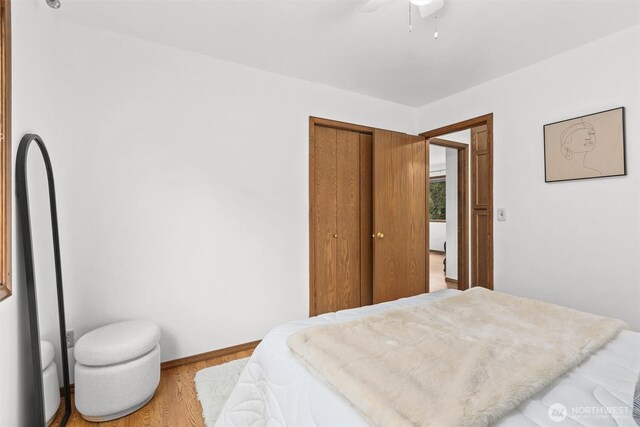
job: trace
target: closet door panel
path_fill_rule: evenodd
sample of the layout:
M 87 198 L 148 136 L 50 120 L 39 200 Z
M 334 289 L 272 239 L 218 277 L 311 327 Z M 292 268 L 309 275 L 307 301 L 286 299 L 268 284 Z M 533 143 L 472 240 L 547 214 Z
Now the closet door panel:
M 337 205 L 336 189 L 337 183 L 337 165 L 336 161 L 337 151 L 337 133 L 335 129 L 317 126 L 315 130 L 315 153 L 314 196 L 315 204 L 313 222 L 314 220 L 315 284 L 315 312 L 319 314 L 336 310 L 338 298 L 336 278 L 337 268 L 336 252 L 337 248 L 337 240 L 334 236 L 337 232 L 336 227 Z
M 428 237 L 426 220 L 428 211 L 426 162 L 427 158 L 426 142 L 423 138 L 388 131 L 376 130 L 374 137 L 373 171 L 374 181 L 373 193 L 374 205 L 374 269 L 373 303 L 393 300 L 426 292 L 427 288 L 427 241 Z
M 338 297 L 336 311 L 360 306 L 360 197 L 360 133 L 338 130 L 337 135 L 337 280 Z
M 372 191 L 373 187 L 372 176 L 372 143 L 373 139 L 371 135 L 367 134 L 360 134 L 360 174 L 361 178 L 360 185 L 360 251 L 361 289 L 360 302 L 361 306 L 373 304 L 373 241 L 372 237 L 373 231 L 373 216 Z
M 393 177 L 393 150 L 397 138 L 393 133 L 385 131 L 375 131 L 374 136 L 374 150 L 373 154 L 374 172 L 373 176 L 374 226 L 372 237 L 374 244 L 374 262 L 373 275 L 374 279 L 373 294 L 373 304 L 391 300 L 393 295 L 399 294 L 398 284 L 401 279 L 401 274 L 398 257 L 394 254 L 396 244 L 393 237 L 395 230 L 391 229 L 396 223 L 396 211 L 393 207 L 395 203 L 394 181 L 388 177 Z M 386 241 L 382 244 L 382 240 L 375 237 L 378 232 L 385 234 Z

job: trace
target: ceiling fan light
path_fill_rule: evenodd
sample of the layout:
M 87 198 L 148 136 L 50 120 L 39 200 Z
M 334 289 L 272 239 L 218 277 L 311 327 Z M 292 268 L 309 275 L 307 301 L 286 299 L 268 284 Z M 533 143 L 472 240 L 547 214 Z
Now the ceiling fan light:
M 442 8 L 444 4 L 444 0 L 430 0 L 424 5 L 420 5 L 419 8 L 420 14 L 423 19 L 433 14 Z M 417 0 L 420 1 L 422 0 Z
M 433 2 L 435 0 L 410 0 L 411 3 L 417 6 L 425 6 Z

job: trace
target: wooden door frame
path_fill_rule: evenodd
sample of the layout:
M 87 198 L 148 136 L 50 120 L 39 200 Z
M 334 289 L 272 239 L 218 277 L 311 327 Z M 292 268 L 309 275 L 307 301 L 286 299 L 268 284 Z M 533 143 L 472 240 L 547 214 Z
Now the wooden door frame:
M 12 163 L 11 136 L 11 74 L 11 0 L 5 0 L 0 3 L 0 122 L 0 181 L 0 302 L 12 294 L 12 256 L 11 252 L 12 234 L 12 225 L 11 221 L 12 209 L 11 205 L 12 195 L 11 187 L 12 181 L 11 167 Z
M 468 198 L 469 150 L 470 145 L 435 137 L 426 140 L 429 145 L 434 145 L 457 150 L 457 162 L 458 166 L 457 171 L 458 183 L 457 194 L 458 228 L 457 232 L 458 250 L 458 278 L 456 281 L 458 289 L 463 290 L 469 288 L 469 273 L 468 269 L 469 263 L 469 202 Z
M 494 259 L 493 224 L 493 128 L 493 112 L 485 115 L 480 116 L 424 132 L 419 134 L 428 140 L 452 133 L 462 131 L 481 126 L 486 125 L 487 129 L 488 174 L 487 190 L 488 198 L 488 206 L 487 211 L 488 219 L 488 223 L 487 227 L 488 231 L 488 263 L 487 267 L 488 271 L 488 275 L 487 288 L 493 290 L 494 284 Z
M 315 222 L 313 217 L 315 210 L 315 130 L 316 126 L 321 126 L 341 130 L 351 131 L 361 133 L 370 134 L 373 138 L 374 128 L 333 120 L 310 116 L 309 119 L 309 211 L 308 215 L 309 221 L 309 316 L 317 316 L 316 301 L 315 264 Z

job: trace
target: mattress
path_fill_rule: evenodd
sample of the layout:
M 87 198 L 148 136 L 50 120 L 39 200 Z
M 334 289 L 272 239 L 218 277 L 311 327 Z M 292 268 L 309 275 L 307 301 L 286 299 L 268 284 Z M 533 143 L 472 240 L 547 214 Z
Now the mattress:
M 253 354 L 218 418 L 216 426 L 347 426 L 352 427 L 368 425 L 355 408 L 294 358 L 287 344 L 288 337 L 299 330 L 313 326 L 349 320 L 390 309 L 406 307 L 456 295 L 459 291 L 443 290 L 409 298 L 360 308 L 340 311 L 282 325 L 269 332 Z M 640 333 L 622 331 L 618 336 L 588 358 L 579 366 L 565 373 L 544 390 L 522 404 L 495 425 L 501 427 L 554 426 L 602 426 L 637 427 L 632 415 L 634 389 L 640 372 Z

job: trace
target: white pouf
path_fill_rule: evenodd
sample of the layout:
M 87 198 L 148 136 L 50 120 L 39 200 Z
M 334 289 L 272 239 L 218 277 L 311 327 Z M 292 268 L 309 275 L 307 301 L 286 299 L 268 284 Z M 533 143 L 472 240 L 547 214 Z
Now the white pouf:
M 111 420 L 125 416 L 144 406 L 153 396 L 160 380 L 160 328 L 153 322 L 140 320 L 115 323 L 99 328 L 84 335 L 77 342 L 75 348 L 75 404 L 82 417 L 89 421 L 99 422 Z
M 45 413 L 45 422 L 48 427 L 52 422 L 60 405 L 61 400 L 58 379 L 57 368 L 54 362 L 54 347 L 49 341 L 41 341 L 40 346 L 41 362 L 43 382 L 43 393 Z

